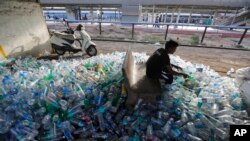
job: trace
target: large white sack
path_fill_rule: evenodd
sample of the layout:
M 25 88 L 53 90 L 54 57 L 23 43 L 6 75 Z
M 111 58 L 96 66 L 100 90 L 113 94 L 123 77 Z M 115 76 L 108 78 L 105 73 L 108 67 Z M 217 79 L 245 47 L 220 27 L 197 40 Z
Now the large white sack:
M 237 70 L 236 73 L 236 80 L 235 78 L 236 82 L 235 80 L 237 86 L 241 87 L 244 83 L 247 83 L 247 81 L 250 81 L 250 67 L 245 67 L 247 68 L 242 68 Z

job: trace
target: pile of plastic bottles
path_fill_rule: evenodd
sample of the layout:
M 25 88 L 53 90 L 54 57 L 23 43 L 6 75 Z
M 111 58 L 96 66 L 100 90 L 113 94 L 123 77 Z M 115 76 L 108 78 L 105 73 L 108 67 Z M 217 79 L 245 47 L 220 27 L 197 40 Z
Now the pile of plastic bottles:
M 128 111 L 124 104 L 127 96 L 121 71 L 125 53 L 115 52 L 113 54 L 101 55 L 87 59 L 50 60 L 37 60 L 31 57 L 12 59 L 6 61 L 0 62 L 0 129 L 0 140 L 11 141 L 20 140 L 24 141 L 29 140 L 44 140 L 48 141 L 71 140 L 130 140 L 134 141 L 145 140 L 188 140 L 192 141 L 209 140 L 225 140 L 229 138 L 229 125 L 234 124 L 249 124 L 248 117 L 238 90 L 235 86 L 232 79 L 220 76 L 207 66 L 194 64 L 185 61 L 176 56 L 171 56 L 172 63 L 183 67 L 183 71 L 191 76 L 186 81 L 181 77 L 176 77 L 173 84 L 162 87 L 162 98 L 154 103 L 146 103 L 140 98 L 132 111 Z M 142 63 L 147 60 L 148 56 L 142 53 L 134 53 L 135 59 L 137 63 Z

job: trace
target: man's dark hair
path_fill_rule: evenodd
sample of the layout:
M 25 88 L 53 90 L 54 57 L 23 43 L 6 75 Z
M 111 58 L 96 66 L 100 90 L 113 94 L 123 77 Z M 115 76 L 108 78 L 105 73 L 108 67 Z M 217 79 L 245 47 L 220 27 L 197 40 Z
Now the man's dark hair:
M 165 49 L 173 47 L 176 47 L 180 45 L 175 41 L 171 40 L 170 40 L 166 42 L 165 45 Z
M 77 32 L 78 31 L 80 31 L 83 26 L 80 24 L 76 27 Z

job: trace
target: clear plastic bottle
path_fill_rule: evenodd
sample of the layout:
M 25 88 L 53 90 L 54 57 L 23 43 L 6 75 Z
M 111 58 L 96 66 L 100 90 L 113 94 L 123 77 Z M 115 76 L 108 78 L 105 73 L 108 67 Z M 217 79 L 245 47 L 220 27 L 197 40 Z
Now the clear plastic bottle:
M 196 136 L 197 134 L 196 128 L 195 127 L 193 123 L 194 122 L 188 122 L 186 126 L 188 131 L 193 135 Z
M 189 120 L 187 114 L 186 115 L 186 110 L 183 110 L 181 116 L 181 121 L 183 122 L 187 122 Z
M 190 134 L 188 134 L 189 137 L 191 141 L 202 141 L 202 139 L 196 136 L 194 136 Z
M 164 126 L 163 129 L 164 134 L 168 134 L 171 129 L 171 125 L 173 122 L 174 121 L 173 118 L 170 118 Z
M 45 116 L 42 120 L 43 128 L 46 129 L 50 129 L 52 124 L 51 121 L 52 121 L 51 117 L 52 116 L 48 114 L 48 115 Z
M 103 115 L 103 113 L 99 112 L 97 112 L 97 116 L 99 124 L 100 130 L 103 131 L 105 130 L 105 125 Z
M 137 108 L 138 110 L 141 105 L 143 101 L 141 98 L 139 98 L 134 108 L 134 112 L 135 110 L 136 112 Z
M 227 108 L 226 109 L 218 111 L 218 112 L 213 115 L 215 116 L 219 117 L 217 116 L 228 115 L 233 115 L 233 111 L 231 109 Z
M 110 137 L 109 136 L 107 133 L 96 133 L 92 135 L 92 138 L 99 139 L 104 139 L 104 140 Z
M 30 127 L 30 128 L 34 129 L 38 129 L 40 126 L 40 124 L 38 123 L 27 120 L 23 120 L 22 122 L 21 120 L 21 125 Z

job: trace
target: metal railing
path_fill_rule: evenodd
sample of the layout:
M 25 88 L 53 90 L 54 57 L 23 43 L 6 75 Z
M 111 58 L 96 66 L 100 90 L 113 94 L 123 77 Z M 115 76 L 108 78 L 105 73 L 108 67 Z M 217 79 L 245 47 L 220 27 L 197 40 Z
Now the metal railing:
M 102 35 L 102 24 L 118 24 L 122 25 L 131 26 L 132 27 L 131 32 L 131 39 L 134 39 L 135 29 L 135 25 L 156 25 L 160 26 L 165 27 L 165 34 L 164 39 L 166 40 L 168 36 L 169 32 L 169 27 L 172 26 L 180 26 L 197 27 L 203 27 L 204 29 L 200 42 L 202 44 L 204 41 L 207 31 L 208 28 L 218 29 L 222 29 L 227 31 L 230 30 L 239 30 L 239 29 L 243 31 L 239 40 L 237 43 L 239 45 L 241 44 L 245 36 L 250 28 L 250 26 L 226 26 L 208 25 L 197 25 L 185 24 L 167 23 L 156 23 L 138 22 L 113 22 L 95 21 L 77 20 L 67 20 L 68 23 L 90 23 L 94 24 L 95 23 L 99 24 L 99 35 Z M 51 21 L 58 22 L 58 20 L 48 20 L 46 21 Z M 237 31 L 238 33 L 241 31 Z

